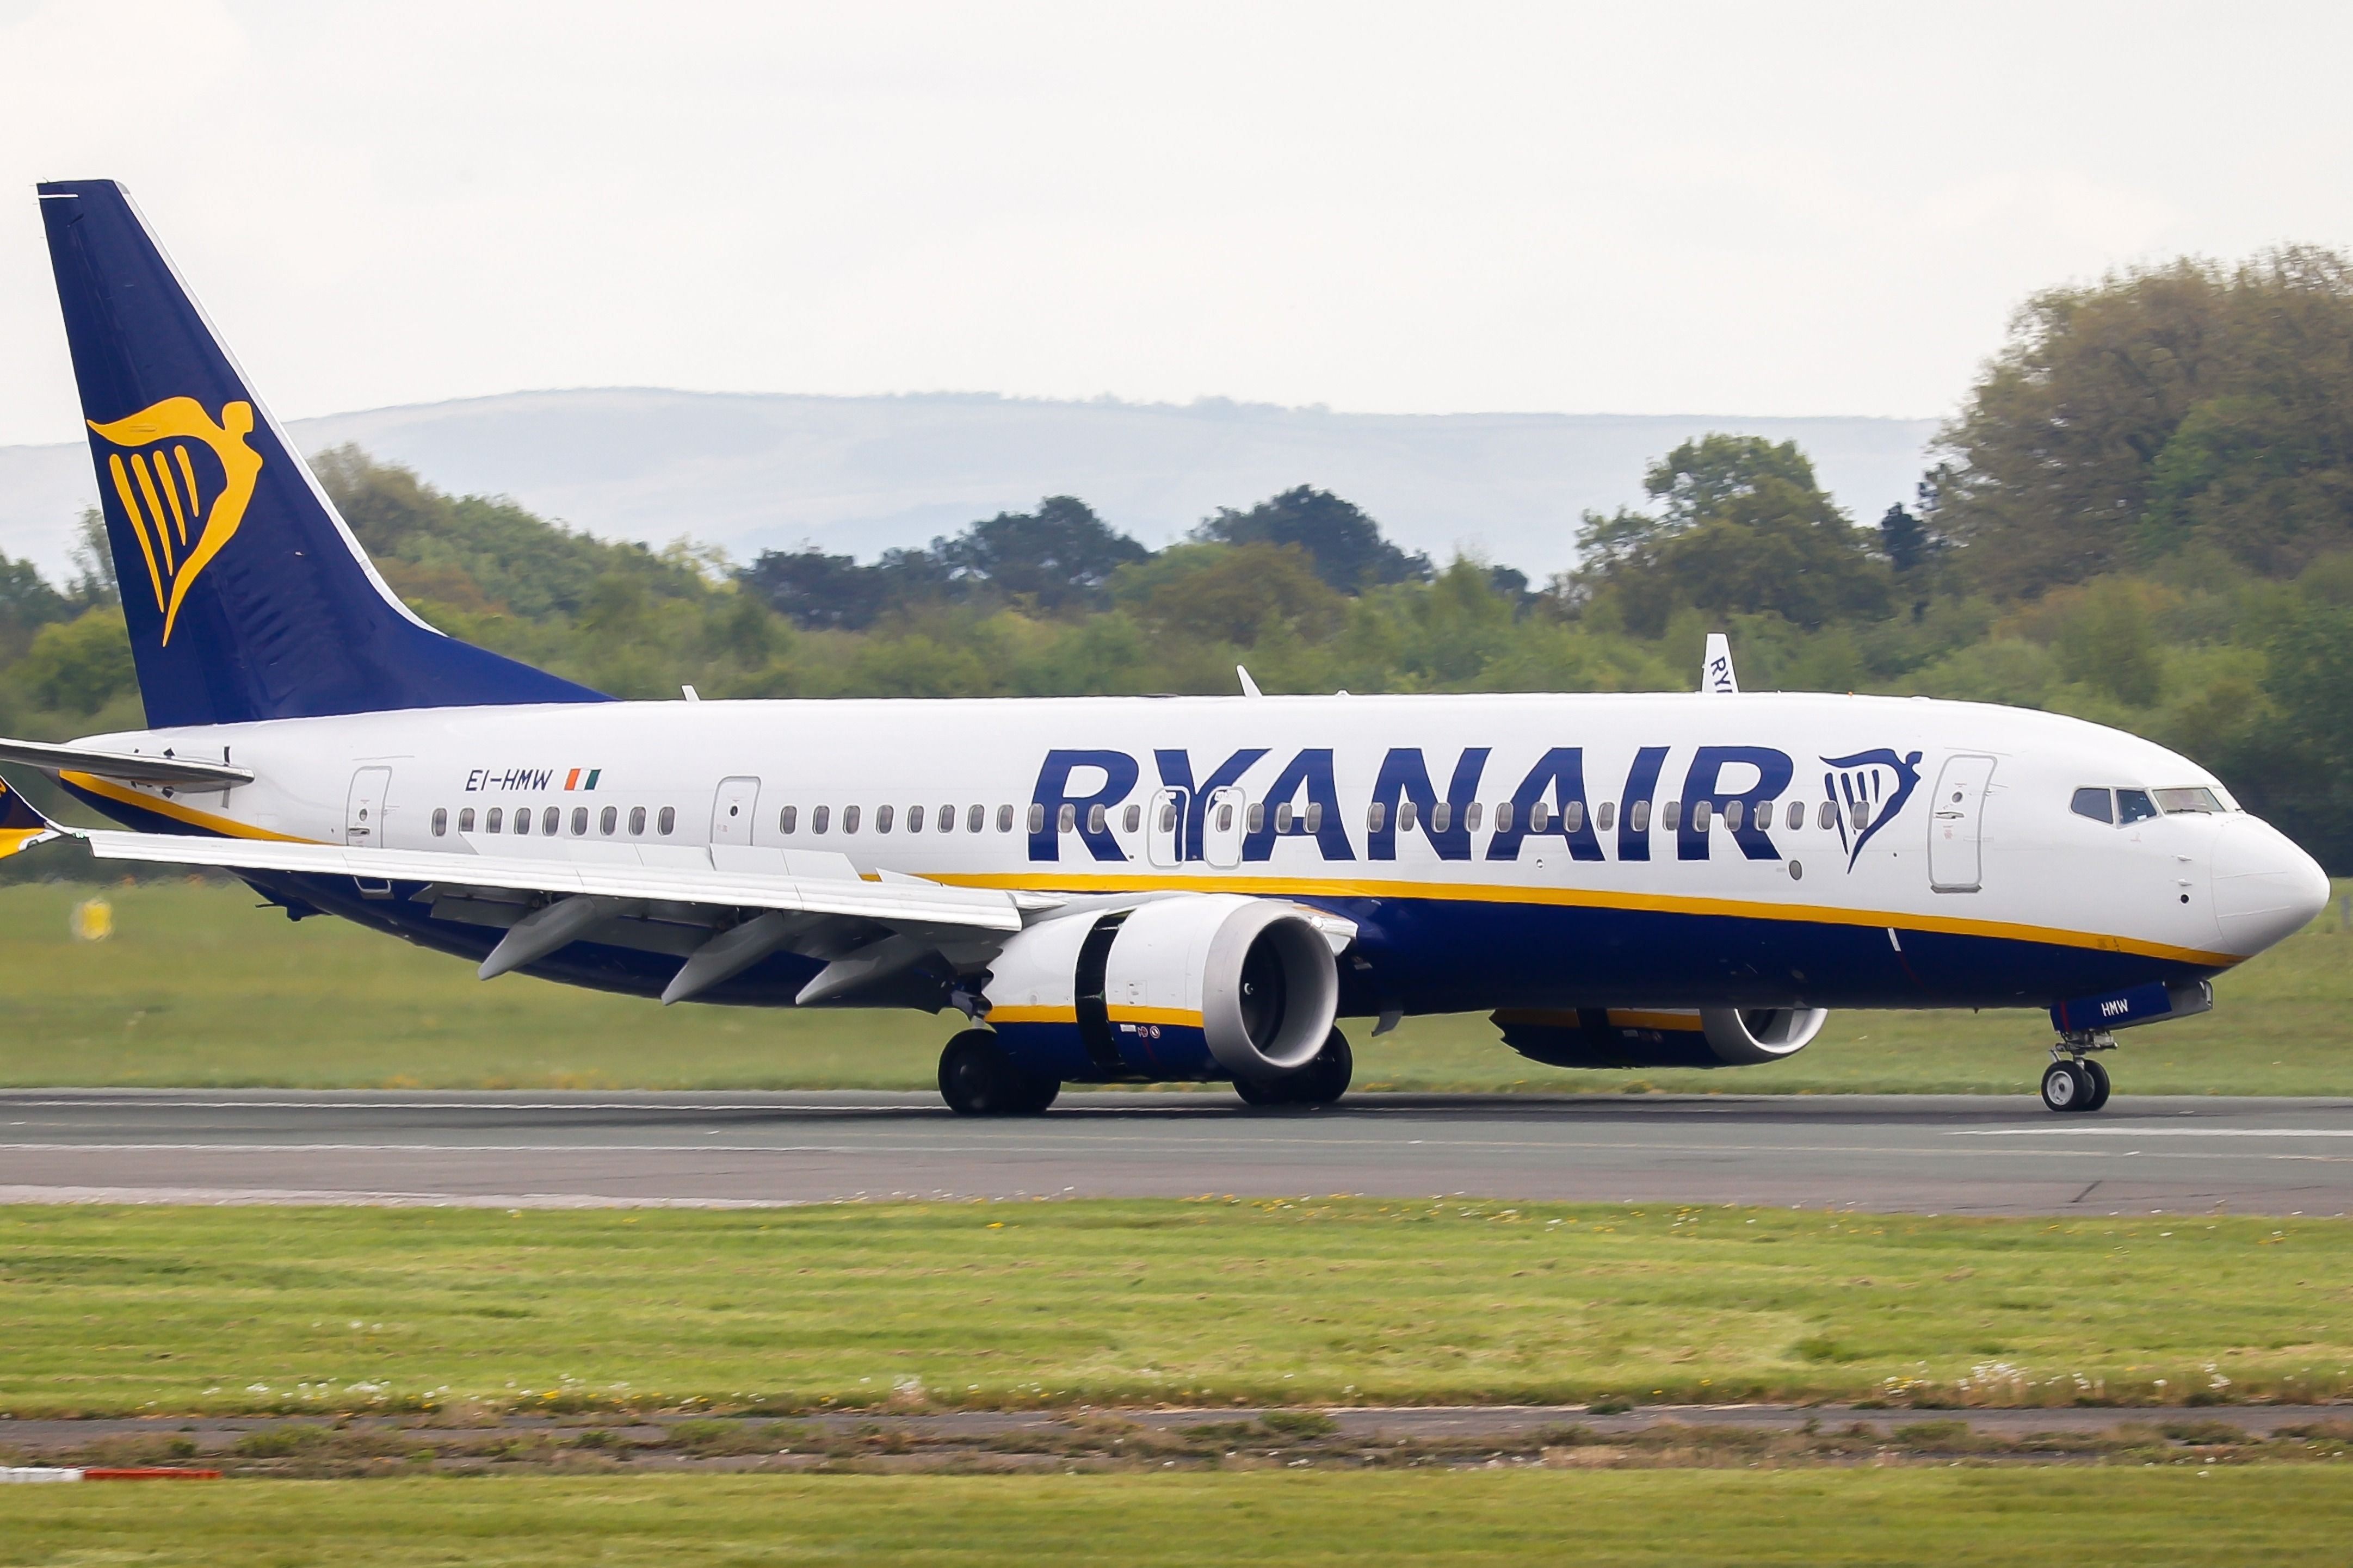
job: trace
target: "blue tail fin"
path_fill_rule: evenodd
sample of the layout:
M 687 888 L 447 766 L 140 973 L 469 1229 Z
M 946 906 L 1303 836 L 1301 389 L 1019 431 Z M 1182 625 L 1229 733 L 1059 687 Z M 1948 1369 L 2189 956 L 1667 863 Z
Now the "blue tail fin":
M 601 700 L 601 694 L 439 634 L 410 613 L 383 583 L 302 460 L 256 396 L 119 184 L 93 181 L 41 184 L 38 193 L 148 723 L 158 727 L 419 708 Z

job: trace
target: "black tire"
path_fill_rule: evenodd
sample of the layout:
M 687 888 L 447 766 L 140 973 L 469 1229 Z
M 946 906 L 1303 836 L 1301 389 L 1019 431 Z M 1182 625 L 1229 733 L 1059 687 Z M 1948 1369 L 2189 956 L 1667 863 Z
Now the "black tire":
M 1021 1086 L 1010 1059 L 989 1031 L 969 1029 L 953 1037 L 943 1050 L 938 1069 L 939 1087 L 944 1100 L 955 1112 L 967 1116 L 1006 1114 L 1018 1101 Z
M 1287 1081 L 1294 1103 L 1328 1104 L 1336 1102 L 1349 1088 L 1353 1074 L 1353 1052 L 1344 1034 L 1335 1027 L 1318 1054 Z
M 2058 1113 L 2078 1113 L 2085 1109 L 2094 1090 L 2094 1080 L 2074 1062 L 2063 1060 L 2052 1063 L 2042 1077 L 2040 1094 L 2047 1109 Z
M 2112 1088 L 2110 1077 L 2104 1066 L 2094 1058 L 2086 1058 L 2081 1065 L 2092 1083 L 2092 1092 L 2083 1108 L 2085 1114 L 2101 1110 L 2108 1101 Z
M 1238 1077 L 1232 1083 L 1237 1095 L 1246 1103 L 1255 1107 L 1271 1107 L 1292 1103 L 1289 1081 L 1284 1079 L 1260 1079 Z
M 1042 1114 L 1055 1102 L 1062 1085 L 1060 1080 L 1025 1074 L 1017 1074 L 1018 1084 L 1016 1100 L 1008 1110 L 1009 1114 L 1030 1115 Z

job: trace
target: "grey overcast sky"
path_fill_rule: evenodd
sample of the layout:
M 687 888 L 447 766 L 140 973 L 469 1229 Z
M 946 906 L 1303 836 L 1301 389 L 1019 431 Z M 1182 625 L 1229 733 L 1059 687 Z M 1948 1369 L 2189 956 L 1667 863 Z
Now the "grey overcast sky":
M 2027 291 L 2186 249 L 2232 258 L 2279 241 L 2353 244 L 2353 7 L 2266 4 L 1626 5 L 935 4 L 260 3 L 0 1 L 0 443 L 70 440 L 79 428 L 31 184 L 44 177 L 121 178 L 282 416 L 528 388 L 617 384 L 845 394 L 953 389 L 1181 402 L 1206 395 L 1356 410 L 1942 415 L 1953 407 Z

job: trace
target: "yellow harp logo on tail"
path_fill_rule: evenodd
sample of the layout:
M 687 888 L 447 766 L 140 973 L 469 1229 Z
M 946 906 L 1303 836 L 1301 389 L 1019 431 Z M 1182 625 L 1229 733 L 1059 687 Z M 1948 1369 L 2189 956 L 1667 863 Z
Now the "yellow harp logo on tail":
M 119 449 L 107 455 L 108 476 L 139 543 L 164 625 L 162 642 L 168 646 L 182 602 L 197 577 L 236 533 L 250 500 L 264 460 L 244 440 L 255 426 L 252 405 L 242 400 L 226 402 L 216 423 L 194 398 L 173 396 L 118 421 L 89 424 L 92 432 Z

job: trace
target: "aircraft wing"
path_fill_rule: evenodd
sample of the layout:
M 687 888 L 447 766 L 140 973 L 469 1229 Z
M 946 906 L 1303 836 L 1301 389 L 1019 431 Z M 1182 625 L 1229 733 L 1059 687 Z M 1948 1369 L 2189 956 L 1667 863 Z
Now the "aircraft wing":
M 841 863 L 843 874 L 791 876 L 780 852 L 776 874 L 705 867 L 386 849 L 333 845 L 92 830 L 80 833 L 97 858 L 330 875 L 453 887 L 827 915 L 1008 933 L 1021 930 L 1024 911 L 1059 907 L 1060 900 L 1043 895 L 954 887 L 915 879 L 864 880 Z

